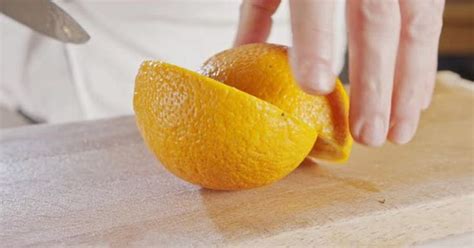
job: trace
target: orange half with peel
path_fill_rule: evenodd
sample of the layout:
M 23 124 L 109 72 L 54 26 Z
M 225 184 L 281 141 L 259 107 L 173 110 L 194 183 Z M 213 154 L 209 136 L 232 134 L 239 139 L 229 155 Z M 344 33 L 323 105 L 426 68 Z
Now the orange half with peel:
M 335 90 L 326 96 L 315 96 L 305 93 L 298 87 L 292 74 L 288 60 L 287 47 L 273 44 L 250 44 L 221 52 L 208 59 L 201 68 L 202 74 L 264 100 L 278 107 L 299 118 L 312 127 L 318 129 L 319 135 L 314 147 L 309 155 L 309 158 L 335 162 L 345 162 L 349 157 L 353 141 L 350 134 L 348 118 L 349 100 L 342 83 L 337 78 Z
M 200 74 L 167 63 L 147 61 L 143 63 L 137 76 L 135 84 L 134 107 L 137 124 L 146 144 L 168 170 L 182 179 L 206 188 L 222 190 L 232 190 L 259 187 L 276 181 L 286 176 L 298 166 L 308 155 L 312 158 L 334 161 L 345 161 L 349 155 L 352 140 L 348 132 L 347 115 L 347 96 L 339 82 L 336 89 L 332 94 L 322 97 L 311 96 L 301 91 L 295 84 L 288 65 L 285 47 L 267 44 L 254 44 L 231 49 L 215 55 L 204 64 Z

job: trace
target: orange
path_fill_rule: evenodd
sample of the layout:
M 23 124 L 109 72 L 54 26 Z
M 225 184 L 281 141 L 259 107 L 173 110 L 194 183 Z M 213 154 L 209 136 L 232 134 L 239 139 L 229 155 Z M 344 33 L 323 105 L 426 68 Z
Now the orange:
M 349 155 L 352 142 L 347 123 L 348 101 L 347 96 L 339 80 L 334 92 L 327 96 L 314 96 L 306 94 L 298 88 L 293 78 L 287 59 L 287 49 L 281 46 L 266 44 L 253 44 L 225 51 L 210 58 L 203 66 L 200 74 L 167 63 L 148 61 L 143 63 L 136 78 L 135 86 L 134 107 L 138 127 L 148 147 L 169 171 L 186 181 L 211 189 L 230 190 L 258 187 L 274 182 L 286 176 L 300 164 L 305 157 L 335 161 L 345 161 Z
M 297 85 L 292 74 L 287 55 L 287 47 L 271 44 L 249 44 L 221 52 L 207 60 L 201 68 L 202 74 L 255 96 L 276 106 L 299 118 L 312 127 L 316 128 L 319 132 L 319 136 L 308 158 L 337 162 L 343 162 L 348 159 L 352 145 L 352 138 L 350 134 L 348 122 L 348 97 L 341 82 L 337 79 L 335 91 L 326 96 L 314 96 L 304 93 Z
M 277 181 L 288 174 L 299 165 L 311 149 L 317 136 L 317 131 L 299 119 L 271 104 L 248 94 L 204 76 L 173 65 L 159 62 L 144 62 L 136 79 L 134 101 L 134 108 L 139 129 L 148 146 L 167 169 L 177 176 L 189 182 L 213 189 L 228 190 L 258 187 Z

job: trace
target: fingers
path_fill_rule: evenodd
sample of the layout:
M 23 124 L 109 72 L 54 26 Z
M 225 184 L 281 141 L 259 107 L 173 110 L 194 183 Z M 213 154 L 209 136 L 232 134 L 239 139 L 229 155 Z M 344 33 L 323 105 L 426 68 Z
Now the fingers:
M 437 52 L 434 57 L 435 57 L 433 61 L 436 61 L 433 63 L 433 67 L 432 67 L 435 72 L 435 73 L 429 76 L 427 76 L 426 84 L 424 84 L 425 88 L 423 92 L 424 92 L 423 100 L 421 106 L 422 110 L 425 110 L 430 106 L 436 82 L 437 61 Z
M 402 144 L 409 142 L 413 137 L 417 128 L 421 110 L 427 107 L 429 104 L 433 90 L 436 70 L 438 42 L 442 24 L 442 13 L 444 2 L 439 0 L 429 1 L 410 0 L 400 1 L 400 6 L 402 25 L 400 36 L 400 41 L 393 96 L 392 101 L 391 126 L 388 137 L 393 143 Z
M 398 1 L 394 0 L 348 0 L 349 41 L 349 62 L 351 89 L 351 100 L 350 119 L 351 131 L 354 139 L 360 143 L 372 146 L 380 146 L 385 142 L 388 132 L 391 104 L 392 91 L 400 29 L 400 11 Z
M 281 1 L 282 0 L 243 0 L 240 9 L 240 15 L 238 29 L 235 41 L 233 46 L 238 46 L 244 44 L 262 42 L 266 41 L 270 33 L 272 22 L 271 18 L 277 9 Z
M 433 37 L 433 43 L 431 47 L 431 54 L 427 57 L 428 65 L 432 66 L 430 67 L 427 66 L 428 73 L 430 71 L 434 72 L 428 74 L 424 91 L 424 95 L 422 105 L 422 110 L 426 110 L 429 106 L 431 102 L 436 82 L 436 77 L 438 57 L 438 51 L 440 35 L 441 35 L 443 14 L 445 4 L 445 0 L 438 0 L 440 1 L 435 1 L 434 5 L 435 11 L 433 11 L 433 15 L 438 17 L 438 20 L 433 23 L 434 30 Z
M 293 36 L 293 46 L 290 52 L 290 58 L 294 76 L 302 89 L 309 93 L 318 94 L 325 94 L 329 93 L 334 89 L 335 83 L 335 71 L 333 67 L 334 61 L 333 53 L 335 44 L 335 31 L 333 27 L 334 23 L 335 1 L 319 0 L 290 0 L 290 4 L 291 20 Z

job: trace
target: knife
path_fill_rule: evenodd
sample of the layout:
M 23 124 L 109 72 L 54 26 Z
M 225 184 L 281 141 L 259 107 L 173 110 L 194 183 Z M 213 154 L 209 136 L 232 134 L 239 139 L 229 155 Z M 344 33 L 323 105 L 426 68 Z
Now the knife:
M 73 43 L 78 44 L 87 42 L 90 38 L 89 34 L 69 15 L 57 5 L 49 0 L 0 0 L 0 12 L 20 23 L 42 34 L 66 43 Z

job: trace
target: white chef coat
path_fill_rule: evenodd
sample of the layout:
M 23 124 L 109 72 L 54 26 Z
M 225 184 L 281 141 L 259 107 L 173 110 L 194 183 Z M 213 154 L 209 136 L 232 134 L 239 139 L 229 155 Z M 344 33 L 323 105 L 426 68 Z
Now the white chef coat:
M 50 122 L 61 122 L 118 116 L 132 113 L 132 104 L 134 79 L 141 62 L 148 59 L 165 61 L 194 70 L 211 55 L 228 48 L 232 45 L 238 22 L 240 0 L 80 0 L 54 1 L 64 9 L 80 23 L 91 36 L 91 41 L 82 45 L 64 44 L 36 33 L 4 16 L 0 16 L 1 29 L 0 96 L 0 103 L 14 109 L 20 109 L 35 118 Z M 274 17 L 274 23 L 269 42 L 291 45 L 291 34 L 287 2 L 284 1 Z M 335 52 L 341 58 L 345 52 L 344 5 L 342 0 L 338 12 L 339 17 L 335 23 L 335 28 L 341 30 Z M 342 64 L 336 65 L 340 72 Z

